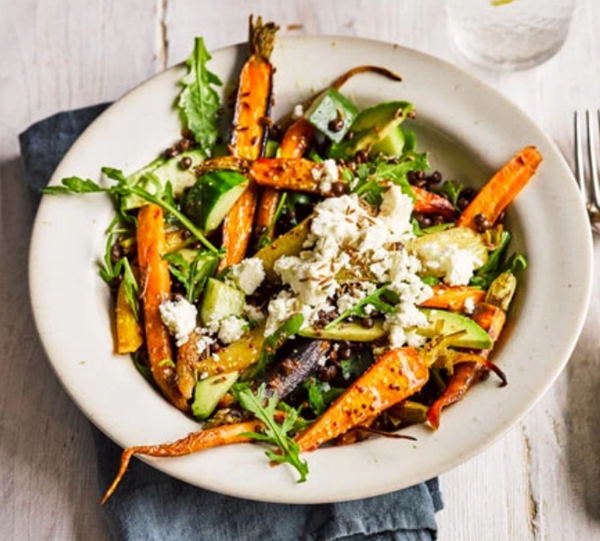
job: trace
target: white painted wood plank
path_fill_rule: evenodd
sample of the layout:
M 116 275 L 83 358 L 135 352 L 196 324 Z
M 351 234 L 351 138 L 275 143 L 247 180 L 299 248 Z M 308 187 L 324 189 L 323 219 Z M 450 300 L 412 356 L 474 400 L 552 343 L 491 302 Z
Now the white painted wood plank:
M 101 541 L 109 538 L 98 500 L 94 449 L 88 422 L 77 409 L 60 386 L 46 361 L 33 326 L 25 277 L 32 213 L 22 181 L 22 169 L 18 159 L 18 133 L 34 121 L 58 111 L 113 99 L 155 72 L 161 63 L 154 39 L 157 25 L 155 6 L 143 0 L 121 1 L 24 0 L 17 2 L 0 2 L 0 241 L 0 363 L 2 367 L 0 388 L 0 538 L 7 540 L 80 540 Z

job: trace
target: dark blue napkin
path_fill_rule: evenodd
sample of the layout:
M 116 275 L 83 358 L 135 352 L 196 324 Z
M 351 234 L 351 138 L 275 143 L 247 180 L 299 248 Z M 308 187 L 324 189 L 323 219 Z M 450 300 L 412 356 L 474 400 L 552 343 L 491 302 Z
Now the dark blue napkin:
M 104 507 L 111 532 L 115 540 L 132 540 L 281 541 L 303 540 L 310 541 L 431 541 L 437 539 L 437 528 L 434 514 L 443 507 L 437 479 L 386 495 L 347 503 L 312 505 L 293 505 L 261 503 L 234 498 L 203 490 L 176 480 L 134 459 L 115 494 Z M 21 152 L 25 167 L 27 183 L 35 205 L 39 201 L 40 193 L 63 156 L 78 136 L 109 104 L 101 105 L 58 114 L 35 124 L 20 135 Z M 121 449 L 92 426 L 96 444 L 98 462 L 99 500 L 117 472 Z

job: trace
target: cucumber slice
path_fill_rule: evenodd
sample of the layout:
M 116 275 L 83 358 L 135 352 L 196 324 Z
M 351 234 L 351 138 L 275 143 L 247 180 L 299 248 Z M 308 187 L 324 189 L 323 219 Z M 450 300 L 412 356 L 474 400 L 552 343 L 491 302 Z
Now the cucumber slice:
M 205 420 L 211 415 L 221 399 L 229 390 L 237 380 L 239 376 L 238 372 L 212 376 L 200 381 L 195 385 L 194 400 L 191 407 L 193 415 L 200 420 Z
M 337 90 L 333 88 L 329 88 L 317 97 L 304 116 L 310 123 L 328 138 L 336 143 L 340 143 L 344 137 L 350 130 L 358 114 L 357 108 Z M 332 122 L 337 124 L 338 129 L 331 129 Z
M 474 321 L 462 315 L 453 312 L 431 309 L 422 309 L 429 322 L 429 326 L 421 329 L 416 329 L 418 333 L 428 338 L 434 338 L 440 334 L 440 332 L 446 335 L 455 333 L 461 331 L 465 332 L 461 335 L 449 341 L 448 345 L 454 347 L 480 349 L 488 349 L 492 347 L 493 343 L 487 332 Z M 439 326 L 441 321 L 441 332 Z
M 371 328 L 365 328 L 362 324 L 353 322 L 343 322 L 330 329 L 316 329 L 309 327 L 302 330 L 297 334 L 305 337 L 319 339 L 361 342 L 369 342 L 377 340 L 386 336 L 387 332 L 383 328 L 383 322 L 380 320 L 376 320 Z
M 182 153 L 173 158 L 167 159 L 163 157 L 158 158 L 146 166 L 137 171 L 128 177 L 128 181 L 133 185 L 138 185 L 154 195 L 157 191 L 157 187 L 164 188 L 169 181 L 173 190 L 173 194 L 178 198 L 186 188 L 193 186 L 197 178 L 194 172 L 195 167 L 201 163 L 206 157 L 203 151 L 199 149 L 194 149 L 189 151 Z M 122 199 L 121 206 L 123 210 L 129 210 L 140 207 L 146 204 L 145 200 L 136 195 L 131 195 Z M 190 158 L 192 162 L 189 168 L 183 169 L 180 164 L 181 160 L 186 157 Z
M 187 196 L 185 206 L 186 214 L 192 218 L 196 225 L 205 231 L 212 231 L 216 229 L 248 186 L 248 179 L 240 173 L 232 171 L 211 171 L 201 176 L 194 185 Z
M 200 310 L 200 317 L 203 324 L 206 325 L 212 321 L 218 321 L 228 316 L 241 316 L 245 305 L 245 296 L 243 292 L 218 280 L 213 278 L 209 278 L 206 284 Z

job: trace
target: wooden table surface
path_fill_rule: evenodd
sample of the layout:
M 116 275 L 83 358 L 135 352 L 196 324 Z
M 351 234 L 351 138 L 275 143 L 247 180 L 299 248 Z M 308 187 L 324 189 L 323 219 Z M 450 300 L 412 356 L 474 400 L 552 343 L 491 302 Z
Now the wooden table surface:
M 114 99 L 153 74 L 184 59 L 191 49 L 193 35 L 203 35 L 210 49 L 245 40 L 249 12 L 277 21 L 285 33 L 344 34 L 397 42 L 446 59 L 479 75 L 521 106 L 551 136 L 572 164 L 572 111 L 600 107 L 600 11 L 595 0 L 579 0 L 569 42 L 555 58 L 531 71 L 499 74 L 475 70 L 457 55 L 447 34 L 441 0 L 69 0 L 0 0 L 0 370 L 0 540 L 103 540 L 110 539 L 98 500 L 93 443 L 87 422 L 62 389 L 46 361 L 32 322 L 26 283 L 26 266 L 32 214 L 23 185 L 17 135 L 31 123 L 58 111 Z M 504 438 L 475 459 L 440 478 L 446 507 L 438 516 L 441 541 L 530 540 L 600 540 L 600 311 L 598 302 L 593 302 L 582 337 L 569 365 L 547 396 Z M 596 243 L 596 261 L 600 263 L 600 245 Z

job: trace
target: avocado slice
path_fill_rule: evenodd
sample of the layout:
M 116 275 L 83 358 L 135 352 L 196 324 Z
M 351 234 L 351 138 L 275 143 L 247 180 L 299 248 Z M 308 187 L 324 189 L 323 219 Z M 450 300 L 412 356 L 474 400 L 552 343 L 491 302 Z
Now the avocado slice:
M 157 186 L 164 188 L 170 181 L 174 196 L 179 196 L 185 189 L 194 185 L 196 181 L 194 170 L 206 157 L 205 153 L 199 149 L 193 149 L 179 154 L 173 158 L 160 157 L 129 176 L 127 181 L 132 185 L 138 185 L 153 194 L 157 192 Z M 130 210 L 145 205 L 146 201 L 137 195 L 133 194 L 123 198 L 121 205 L 122 210 Z M 180 162 L 186 157 L 191 159 L 191 166 L 185 169 L 181 167 Z
M 191 407 L 193 415 L 197 418 L 203 420 L 208 418 L 212 413 L 221 399 L 229 390 L 239 377 L 239 372 L 233 372 L 225 374 L 215 375 L 199 381 L 195 386 L 194 396 L 194 400 Z
M 330 152 L 330 157 L 337 158 L 347 158 L 362 150 L 367 150 L 372 153 L 387 151 L 396 153 L 399 148 L 404 146 L 404 137 L 398 133 L 399 126 L 414 109 L 413 104 L 405 101 L 395 101 L 382 103 L 364 110 L 358 115 L 350 130 L 355 134 L 353 139 L 344 141 L 338 144 L 333 143 Z
M 219 280 L 213 278 L 209 278 L 206 284 L 200 309 L 200 317 L 203 324 L 206 325 L 212 321 L 218 321 L 231 315 L 238 316 L 242 314 L 245 303 L 245 294 L 235 287 L 230 286 Z
M 428 338 L 433 338 L 439 335 L 440 332 L 446 335 L 464 331 L 464 333 L 451 339 L 447 345 L 454 347 L 480 349 L 488 349 L 492 347 L 493 343 L 487 332 L 474 321 L 462 315 L 457 313 L 434 309 L 422 309 L 429 322 L 428 326 L 417 330 L 418 333 Z M 441 332 L 439 327 L 441 321 Z
M 362 324 L 354 322 L 342 322 L 330 329 L 315 329 L 312 327 L 307 327 L 299 332 L 300 335 L 309 338 L 333 340 L 363 342 L 369 342 L 377 340 L 385 336 L 388 332 L 383 329 L 383 322 L 380 320 L 375 320 L 373 326 L 369 328 L 364 327 Z

